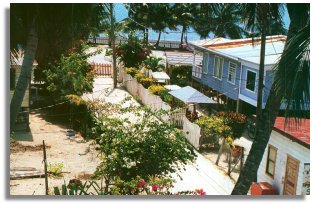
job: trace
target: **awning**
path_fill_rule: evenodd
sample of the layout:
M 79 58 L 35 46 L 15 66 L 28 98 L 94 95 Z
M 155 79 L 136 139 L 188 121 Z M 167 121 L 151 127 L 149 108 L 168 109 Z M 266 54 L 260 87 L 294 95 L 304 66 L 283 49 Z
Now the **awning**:
M 152 74 L 152 78 L 153 78 L 159 82 L 166 82 L 166 80 L 170 80 L 170 77 L 164 72 L 153 72 Z
M 176 90 L 181 89 L 181 87 L 177 85 L 165 85 L 164 87 L 169 90 Z
M 189 86 L 187 86 L 180 89 L 171 91 L 168 93 L 186 103 L 218 103 L 195 89 Z

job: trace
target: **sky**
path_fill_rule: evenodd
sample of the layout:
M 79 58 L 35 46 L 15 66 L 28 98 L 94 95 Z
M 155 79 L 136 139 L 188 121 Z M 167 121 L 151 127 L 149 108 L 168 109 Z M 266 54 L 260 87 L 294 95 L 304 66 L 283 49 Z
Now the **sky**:
M 115 11 L 116 21 L 118 22 L 128 17 L 128 12 L 124 5 L 120 3 L 116 3 L 118 4 L 115 4 Z M 181 33 L 177 31 L 174 31 L 166 30 L 171 33 L 166 34 L 162 33 L 161 38 L 161 40 L 165 40 L 180 41 Z M 191 29 L 189 29 L 188 36 L 187 35 L 188 41 L 199 40 L 200 38 L 201 37 L 197 34 Z M 288 28 L 289 24 L 289 17 L 287 12 L 285 10 L 283 19 L 285 24 L 285 27 Z M 155 41 L 158 37 L 158 33 L 153 31 L 150 31 L 149 34 L 149 39 L 155 39 Z

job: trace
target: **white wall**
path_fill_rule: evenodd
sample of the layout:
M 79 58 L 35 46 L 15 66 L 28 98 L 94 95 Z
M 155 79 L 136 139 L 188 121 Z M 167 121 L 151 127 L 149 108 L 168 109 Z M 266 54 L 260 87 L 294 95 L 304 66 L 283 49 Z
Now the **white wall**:
M 285 175 L 285 170 L 287 158 L 287 154 L 291 156 L 300 161 L 298 176 L 297 188 L 296 193 L 297 195 L 301 195 L 302 189 L 303 171 L 304 163 L 310 163 L 310 150 L 303 146 L 291 140 L 277 132 L 273 130 L 268 144 L 269 144 L 277 148 L 277 153 L 275 170 L 274 179 L 269 176 L 265 173 L 267 160 L 268 146 L 265 151 L 260 165 L 258 171 L 258 182 L 267 182 L 273 185 L 278 191 L 281 196 L 283 193 L 283 189 L 284 185 L 282 181 Z
M 183 119 L 183 133 L 184 135 L 191 144 L 197 149 L 199 149 L 200 145 L 200 136 L 201 138 L 200 130 L 201 130 L 199 126 L 198 125 L 191 122 L 184 116 Z

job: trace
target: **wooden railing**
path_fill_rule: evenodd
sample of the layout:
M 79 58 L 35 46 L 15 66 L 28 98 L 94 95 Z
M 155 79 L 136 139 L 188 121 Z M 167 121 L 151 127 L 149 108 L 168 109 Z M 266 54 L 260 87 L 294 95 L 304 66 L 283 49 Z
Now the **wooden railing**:
M 112 65 L 110 64 L 104 64 L 92 63 L 91 65 L 94 71 L 97 76 L 111 76 L 112 74 Z
M 167 48 L 177 49 L 180 48 L 180 41 L 167 41 L 161 40 L 159 43 L 158 47 Z M 105 37 L 90 37 L 88 40 L 89 43 L 98 44 L 108 45 L 109 43 L 109 38 Z M 115 42 L 116 45 L 123 43 L 127 41 L 127 39 L 116 39 Z M 149 44 L 152 45 L 153 45 L 158 41 L 156 40 L 149 40 Z

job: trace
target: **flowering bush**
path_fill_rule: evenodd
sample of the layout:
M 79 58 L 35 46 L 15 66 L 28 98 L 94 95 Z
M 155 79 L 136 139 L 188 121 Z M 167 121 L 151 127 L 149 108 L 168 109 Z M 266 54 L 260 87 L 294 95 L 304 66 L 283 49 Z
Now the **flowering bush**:
M 154 80 L 152 78 L 146 77 L 142 77 L 144 78 L 141 78 L 139 82 L 146 88 L 148 88 L 152 85 L 154 84 Z
M 145 78 L 145 76 L 141 73 L 139 72 L 135 74 L 134 77 L 134 79 L 135 77 L 140 84 L 140 80 L 143 78 Z
M 242 135 L 244 128 L 244 126 L 246 122 L 246 116 L 243 114 L 237 112 L 233 112 L 229 111 L 231 112 L 218 112 L 216 115 L 220 117 L 223 117 L 226 124 L 227 125 L 229 125 L 232 129 L 233 133 L 232 134 L 232 138 L 235 139 L 240 138 Z
M 151 93 L 155 95 L 159 95 L 160 91 L 162 91 L 166 89 L 161 85 L 157 84 L 155 85 L 151 85 L 148 89 L 150 92 Z
M 219 146 L 219 138 L 223 137 L 226 138 L 232 135 L 232 130 L 230 126 L 226 125 L 223 117 L 214 116 L 214 115 L 212 116 L 203 116 L 198 119 L 195 123 L 199 125 L 201 128 L 201 130 L 203 138 L 203 142 L 209 146 L 214 148 Z
M 126 68 L 126 73 L 131 75 L 133 78 L 138 72 L 139 71 L 135 68 L 131 67 L 132 68 Z
M 139 40 L 138 38 L 129 36 L 128 42 L 120 44 L 120 45 L 116 47 L 116 51 L 112 54 L 115 54 L 117 58 L 118 58 L 123 62 L 125 67 L 139 67 L 141 64 L 146 58 L 146 57 L 150 55 L 151 51 L 148 49 L 143 47 L 143 46 Z

